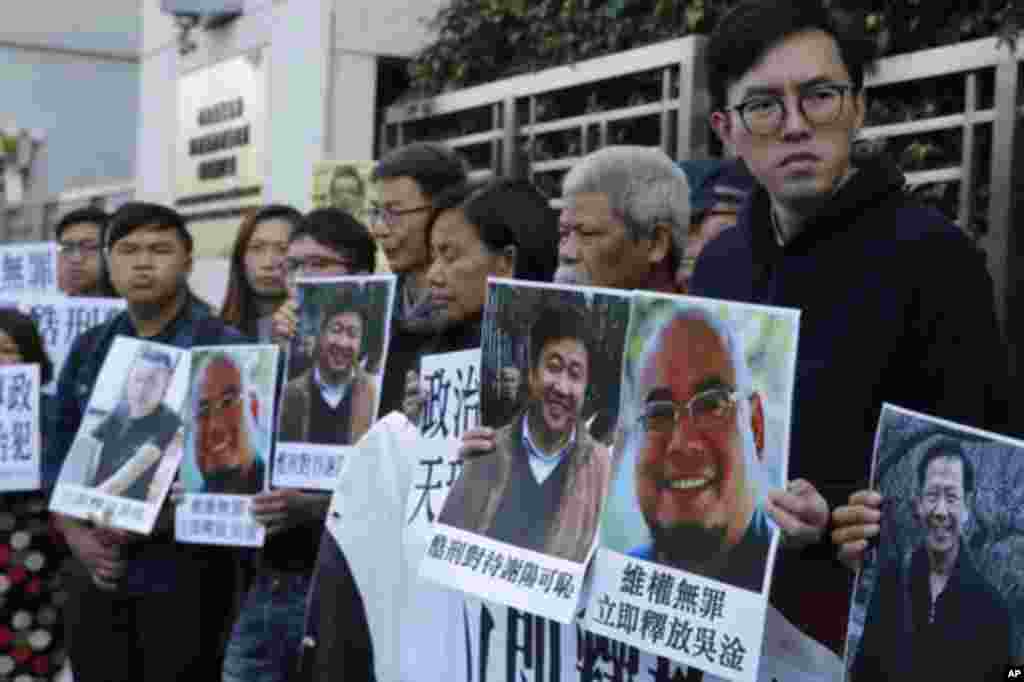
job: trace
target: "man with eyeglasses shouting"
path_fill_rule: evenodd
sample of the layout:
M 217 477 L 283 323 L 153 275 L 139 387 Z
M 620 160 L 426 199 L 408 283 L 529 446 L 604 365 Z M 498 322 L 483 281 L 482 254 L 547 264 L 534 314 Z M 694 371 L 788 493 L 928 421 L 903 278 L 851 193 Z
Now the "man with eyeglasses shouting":
M 1003 384 L 1007 357 L 996 319 L 991 282 L 982 257 L 963 231 L 943 216 L 906 196 L 904 175 L 881 158 L 851 161 L 852 144 L 865 120 L 864 78 L 873 56 L 874 43 L 853 32 L 862 24 L 841 22 L 817 0 L 744 0 L 721 19 L 707 45 L 706 57 L 713 100 L 712 126 L 722 142 L 742 159 L 758 184 L 739 212 L 736 228 L 724 231 L 702 251 L 689 286 L 693 295 L 794 308 L 802 310 L 789 473 L 814 485 L 832 508 L 845 503 L 850 492 L 866 486 L 875 430 L 883 401 L 999 432 L 1006 422 Z M 829 516 L 815 515 L 807 546 L 781 552 L 772 586 L 772 603 L 796 625 L 839 652 L 845 637 L 851 576 L 841 568 L 824 536 Z M 789 523 L 779 521 L 786 536 L 791 536 Z
M 750 388 L 751 376 L 742 348 L 725 322 L 700 310 L 681 310 L 657 331 L 642 361 L 638 387 L 642 428 L 638 439 L 635 475 L 637 501 L 651 535 L 652 543 L 633 549 L 629 555 L 682 569 L 761 593 L 770 547 L 777 528 L 758 503 L 760 470 L 765 444 L 765 426 L 761 396 Z
M 109 217 L 105 212 L 97 208 L 85 208 L 69 212 L 61 219 L 55 229 L 58 249 L 57 266 L 58 287 L 66 296 L 81 297 L 112 296 L 101 253 L 104 235 Z

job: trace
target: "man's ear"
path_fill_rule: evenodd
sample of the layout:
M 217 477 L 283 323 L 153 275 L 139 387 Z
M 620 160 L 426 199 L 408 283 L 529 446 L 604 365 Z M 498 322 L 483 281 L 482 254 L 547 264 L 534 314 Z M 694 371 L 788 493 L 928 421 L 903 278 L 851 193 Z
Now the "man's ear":
M 514 277 L 516 270 L 516 265 L 518 250 L 516 246 L 512 245 L 508 245 L 498 253 L 495 268 L 494 275 L 498 277 L 504 277 L 509 278 Z
M 730 149 L 734 149 L 732 137 L 733 131 L 731 118 L 728 113 L 720 111 L 713 111 L 709 118 L 710 124 L 716 135 L 725 147 Z
M 865 89 L 862 87 L 859 93 L 852 97 L 855 114 L 853 130 L 855 135 L 859 133 L 865 122 L 866 110 L 867 106 Z
M 658 223 L 654 227 L 650 240 L 651 244 L 650 250 L 648 254 L 648 262 L 655 266 L 665 261 L 671 251 L 673 238 L 672 226 L 667 223 Z
M 755 445 L 756 455 L 759 461 L 764 461 L 765 438 L 765 428 L 763 406 L 759 393 L 755 392 L 750 396 L 751 418 L 751 427 Z

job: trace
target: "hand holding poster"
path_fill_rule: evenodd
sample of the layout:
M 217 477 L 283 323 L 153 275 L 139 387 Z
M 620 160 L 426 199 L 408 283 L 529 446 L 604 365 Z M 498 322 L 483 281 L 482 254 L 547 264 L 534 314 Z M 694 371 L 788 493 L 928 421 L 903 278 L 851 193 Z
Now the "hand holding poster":
M 586 562 L 591 554 L 612 465 L 607 446 L 614 424 L 630 298 L 622 292 L 491 280 L 483 328 L 482 369 L 484 392 L 484 424 L 496 428 L 493 451 L 468 457 L 442 511 L 422 566 L 422 574 L 440 583 L 563 622 L 571 622 L 577 608 Z M 517 391 L 506 391 L 495 379 L 510 376 L 508 369 L 527 379 Z M 600 418 L 605 427 L 598 433 L 592 428 Z
M 57 277 L 57 246 L 55 242 L 35 242 L 33 243 L 17 243 L 0 246 L 0 296 L 27 293 L 41 294 L 45 293 L 58 294 Z
M 35 364 L 17 364 L 0 367 L 0 492 L 39 490 L 41 484 L 41 463 L 39 417 L 39 366 Z
M 376 419 L 380 396 L 380 380 L 387 354 L 395 284 L 394 275 L 300 279 L 296 282 L 299 305 L 298 338 L 303 341 L 289 357 L 289 379 L 284 388 L 281 403 L 278 442 L 272 473 L 272 486 L 333 491 L 341 465 L 340 460 L 367 431 Z
M 1007 666 L 1024 658 L 1024 532 L 1019 521 L 1024 510 L 1024 442 L 944 421 L 886 404 L 882 411 L 876 436 L 872 487 L 884 496 L 878 546 L 865 560 L 853 596 L 846 651 L 849 680 L 908 679 L 984 680 L 1005 678 Z
M 144 534 L 150 533 L 180 463 L 184 442 L 184 425 L 180 415 L 187 391 L 189 368 L 189 353 L 177 348 L 126 337 L 117 337 L 101 369 L 83 420 L 64 462 L 50 505 L 51 510 L 116 528 Z
M 779 532 L 762 507 L 768 489 L 782 486 L 786 469 L 797 334 L 798 312 L 690 298 L 638 293 L 634 296 L 628 336 L 620 415 L 621 449 L 616 451 L 616 471 L 602 521 L 602 535 L 586 622 L 591 630 L 732 680 L 756 679 L 768 591 Z
M 197 347 L 192 349 L 190 391 L 186 407 L 185 451 L 180 476 L 186 492 L 184 501 L 176 510 L 175 527 L 176 539 L 183 542 L 245 546 L 262 546 L 266 528 L 253 520 L 249 512 L 251 496 L 268 489 L 268 463 L 271 459 L 276 415 L 274 407 L 279 368 L 277 347 L 273 345 Z

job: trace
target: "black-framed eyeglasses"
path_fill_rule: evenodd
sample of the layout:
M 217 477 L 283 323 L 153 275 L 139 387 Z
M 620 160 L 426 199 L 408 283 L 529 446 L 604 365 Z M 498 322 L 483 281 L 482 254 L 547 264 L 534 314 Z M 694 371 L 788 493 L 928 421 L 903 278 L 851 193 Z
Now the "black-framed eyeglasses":
M 378 206 L 374 205 L 369 208 L 367 213 L 370 224 L 377 224 L 382 223 L 391 226 L 395 225 L 399 221 L 401 217 L 407 215 L 429 210 L 434 207 L 427 205 L 405 209 L 394 209 L 382 206 Z
M 734 413 L 741 394 L 738 390 L 726 387 L 722 387 L 701 391 L 682 404 L 669 400 L 657 400 L 646 402 L 639 420 L 648 432 L 663 434 L 672 432 L 683 417 L 687 416 L 697 429 L 712 430 L 726 426 Z
M 300 272 L 319 273 L 336 270 L 344 270 L 346 274 L 351 274 L 354 269 L 354 263 L 349 260 L 344 260 L 318 256 L 307 258 L 286 258 L 284 261 L 284 267 L 289 274 L 295 274 Z
M 216 415 L 221 413 L 236 404 L 241 400 L 241 392 L 236 390 L 227 392 L 222 398 L 206 401 L 200 401 L 197 407 L 196 416 L 197 420 L 206 420 L 211 418 Z
M 71 257 L 78 255 L 85 256 L 94 256 L 100 252 L 101 244 L 94 242 L 72 242 L 57 242 L 58 254 Z
M 836 122 L 842 114 L 846 95 L 853 92 L 853 85 L 849 83 L 821 83 L 801 90 L 797 99 L 798 110 L 811 126 L 825 126 Z M 775 135 L 782 129 L 788 113 L 785 100 L 781 95 L 753 95 L 727 111 L 737 111 L 748 132 L 754 135 L 763 136 Z

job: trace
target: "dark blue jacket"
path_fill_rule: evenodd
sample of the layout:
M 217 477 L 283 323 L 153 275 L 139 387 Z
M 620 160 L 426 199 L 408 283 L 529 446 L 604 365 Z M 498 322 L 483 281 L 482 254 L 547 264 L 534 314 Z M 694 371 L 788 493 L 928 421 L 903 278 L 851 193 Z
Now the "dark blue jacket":
M 957 560 L 946 586 L 935 601 L 933 617 L 929 623 L 931 604 L 929 560 L 923 547 L 908 557 L 891 561 L 881 567 L 868 610 L 862 638 L 851 669 L 851 682 L 873 682 L 877 680 L 918 680 L 935 679 L 984 681 L 1006 679 L 1005 666 L 1009 663 L 1013 645 L 1010 612 L 1004 599 L 981 574 L 970 557 L 965 543 L 961 542 Z
M 740 211 L 736 227 L 725 231 L 702 251 L 691 282 L 691 294 L 702 296 L 801 309 L 789 470 L 790 478 L 807 478 L 823 493 L 831 508 L 846 502 L 851 491 L 868 486 L 873 439 L 883 401 L 981 428 L 1004 431 L 1007 420 L 1004 386 L 1008 358 L 996 317 L 991 281 L 982 256 L 961 230 L 938 212 L 905 195 L 903 174 L 882 162 L 864 163 L 840 190 L 826 210 L 783 247 L 776 243 L 770 217 L 770 198 L 759 186 Z M 810 584 L 825 590 L 848 590 L 850 576 L 834 560 L 834 550 L 826 541 L 806 551 L 803 558 L 821 561 L 795 565 L 789 552 L 780 553 L 771 600 L 792 620 L 800 621 L 786 606 L 799 602 Z
M 138 334 L 128 313 L 124 311 L 105 323 L 89 330 L 77 338 L 70 351 L 59 377 L 57 388 L 57 405 L 50 430 L 52 440 L 50 445 L 52 456 L 63 462 L 82 421 L 94 386 L 114 338 L 120 335 L 135 338 Z M 217 549 L 194 545 L 176 545 L 172 535 L 157 534 L 130 546 L 122 588 L 124 593 L 133 594 L 170 591 L 175 588 L 175 574 L 181 562 L 204 562 L 227 556 Z M 180 313 L 157 335 L 146 340 L 186 349 L 196 346 L 237 344 L 246 343 L 245 337 L 213 316 L 208 306 L 191 295 Z

